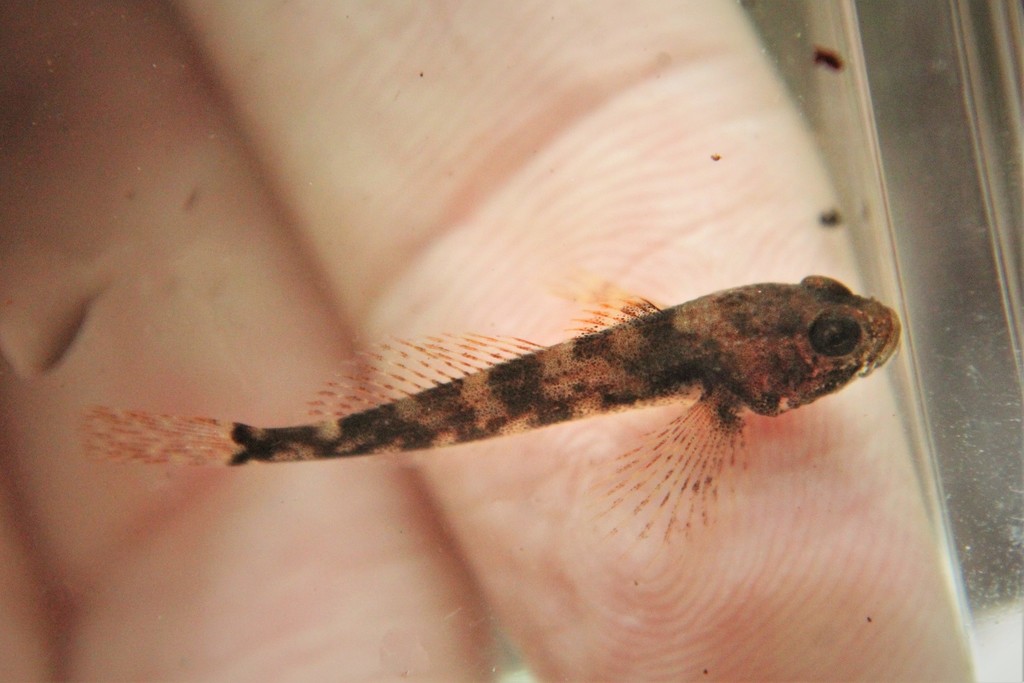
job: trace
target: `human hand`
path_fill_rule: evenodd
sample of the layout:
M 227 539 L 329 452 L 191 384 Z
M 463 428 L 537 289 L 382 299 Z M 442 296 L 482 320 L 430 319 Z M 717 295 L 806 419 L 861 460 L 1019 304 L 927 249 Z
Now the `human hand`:
M 179 679 L 214 678 L 487 678 L 498 664 L 491 629 L 503 629 L 538 676 L 564 680 L 712 679 L 963 679 L 969 674 L 937 557 L 882 371 L 837 395 L 777 419 L 750 419 L 746 469 L 733 469 L 710 526 L 669 544 L 602 538 L 583 513 L 593 464 L 625 451 L 666 416 L 650 410 L 415 456 L 218 470 L 162 468 L 91 462 L 81 455 L 76 427 L 81 408 L 94 403 L 215 416 L 269 425 L 302 421 L 304 400 L 356 347 L 388 337 L 472 330 L 556 342 L 572 314 L 546 288 L 581 267 L 670 304 L 753 281 L 796 281 L 810 273 L 835 275 L 858 290 L 842 232 L 815 229 L 816 214 L 833 201 L 789 101 L 764 65 L 756 41 L 731 4 L 558 5 L 376 6 L 182 3 L 182 24 L 161 4 L 5 7 L 6 113 L 4 232 L 0 237 L 0 338 L 7 502 L 0 532 L 5 549 L 3 672 L 8 678 Z

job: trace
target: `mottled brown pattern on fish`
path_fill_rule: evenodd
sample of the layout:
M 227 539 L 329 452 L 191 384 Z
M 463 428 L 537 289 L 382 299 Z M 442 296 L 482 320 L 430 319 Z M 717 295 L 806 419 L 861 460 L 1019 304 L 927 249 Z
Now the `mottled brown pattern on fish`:
M 813 275 L 797 285 L 773 284 L 753 285 L 720 292 L 662 311 L 646 303 L 635 308 L 625 322 L 512 359 L 394 401 L 318 425 L 264 429 L 235 424 L 230 435 L 237 448 L 230 464 L 354 456 L 389 451 L 416 450 L 509 434 L 597 414 L 694 397 L 710 405 L 720 428 L 736 430 L 742 409 L 770 416 L 812 401 L 843 386 L 857 374 L 865 374 L 889 358 L 899 338 L 899 322 L 891 310 L 873 300 L 853 295 L 842 283 Z

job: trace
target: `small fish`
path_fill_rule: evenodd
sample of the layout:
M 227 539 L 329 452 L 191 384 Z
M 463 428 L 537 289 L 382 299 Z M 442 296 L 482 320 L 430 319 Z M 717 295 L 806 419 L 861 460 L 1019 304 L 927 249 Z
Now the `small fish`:
M 690 408 L 647 447 L 626 454 L 608 491 L 613 503 L 637 494 L 642 508 L 658 498 L 663 487 L 697 490 L 708 485 L 743 424 L 744 410 L 772 417 L 833 392 L 884 363 L 897 347 L 901 327 L 894 311 L 874 300 L 857 296 L 839 281 L 812 275 L 795 284 L 756 284 L 722 291 L 664 310 L 644 299 L 628 297 L 592 311 L 581 336 L 544 348 L 523 340 L 471 335 L 432 338 L 424 342 L 397 341 L 374 356 L 374 374 L 349 382 L 368 407 L 354 408 L 351 400 L 338 407 L 339 417 L 299 426 L 264 428 L 233 422 L 94 407 L 85 416 L 86 446 L 93 452 L 133 461 L 236 465 L 334 458 L 423 449 L 482 440 L 617 411 L 674 402 L 689 402 Z M 655 477 L 648 463 L 654 455 L 665 461 Z M 324 391 L 324 399 L 335 400 L 337 387 Z

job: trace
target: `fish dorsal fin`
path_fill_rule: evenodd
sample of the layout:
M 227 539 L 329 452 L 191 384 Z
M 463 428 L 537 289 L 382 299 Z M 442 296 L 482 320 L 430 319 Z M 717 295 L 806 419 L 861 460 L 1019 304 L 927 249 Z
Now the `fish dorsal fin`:
M 319 419 L 341 417 L 417 393 L 543 348 L 539 345 L 517 337 L 466 333 L 431 336 L 411 340 L 396 338 L 360 353 L 333 379 L 327 382 L 309 403 L 310 415 Z M 553 289 L 556 295 L 583 304 L 582 312 L 569 330 L 575 337 L 589 334 L 662 310 L 659 306 L 647 299 L 630 293 L 603 279 L 582 273 L 571 278 L 567 285 Z
M 396 338 L 359 353 L 339 375 L 325 384 L 308 404 L 311 416 L 321 419 L 341 417 L 406 397 L 541 349 L 540 345 L 515 337 L 467 333 L 430 336 L 412 340 Z
M 580 316 L 572 319 L 575 325 L 568 330 L 576 335 L 590 334 L 662 310 L 662 307 L 647 299 L 629 292 L 606 280 L 585 272 L 578 272 L 564 285 L 552 288 L 553 293 L 557 296 L 580 304 L 582 308 Z
M 601 301 L 581 311 L 584 317 L 573 318 L 573 322 L 578 324 L 568 329 L 573 333 L 581 335 L 589 334 L 654 313 L 662 309 L 646 299 L 639 297 L 630 297 Z

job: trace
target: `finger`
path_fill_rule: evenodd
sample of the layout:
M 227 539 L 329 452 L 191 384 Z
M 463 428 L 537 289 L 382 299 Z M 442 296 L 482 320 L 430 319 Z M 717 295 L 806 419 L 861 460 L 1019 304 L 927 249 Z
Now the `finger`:
M 5 206 L 4 261 L 0 341 L 9 364 L 3 388 L 7 472 L 19 472 L 24 494 L 18 516 L 26 521 L 31 550 L 50 584 L 68 595 L 65 609 L 52 617 L 44 644 L 36 631 L 19 630 L 50 655 L 53 676 L 94 678 L 244 677 L 298 671 L 313 677 L 398 675 L 426 671 L 458 677 L 475 670 L 486 650 L 487 627 L 453 555 L 435 551 L 448 543 L 406 470 L 376 467 L 206 473 L 105 465 L 83 459 L 77 441 L 77 415 L 87 403 L 125 402 L 150 409 L 232 415 L 260 423 L 302 418 L 303 399 L 344 353 L 348 331 L 326 302 L 275 205 L 170 14 L 156 4 L 129 8 L 19 7 L 4 24 L 23 27 L 4 52 L 18 63 L 26 110 L 17 110 L 19 146 L 10 150 L 5 177 L 18 177 L 19 190 Z M 4 595 L 12 611 L 21 604 L 17 593 Z M 53 57 L 19 61 L 25 53 Z
M 0 677 L 4 680 L 42 680 L 48 676 L 50 662 L 46 648 L 47 638 L 46 610 L 59 604 L 55 596 L 46 592 L 46 585 L 38 566 L 32 567 L 32 553 L 26 550 L 25 543 L 17 528 L 16 501 L 17 493 L 8 477 L 5 482 L 3 514 L 0 518 L 0 551 L 5 560 L 0 566 L 0 582 L 3 598 L 0 603 Z

